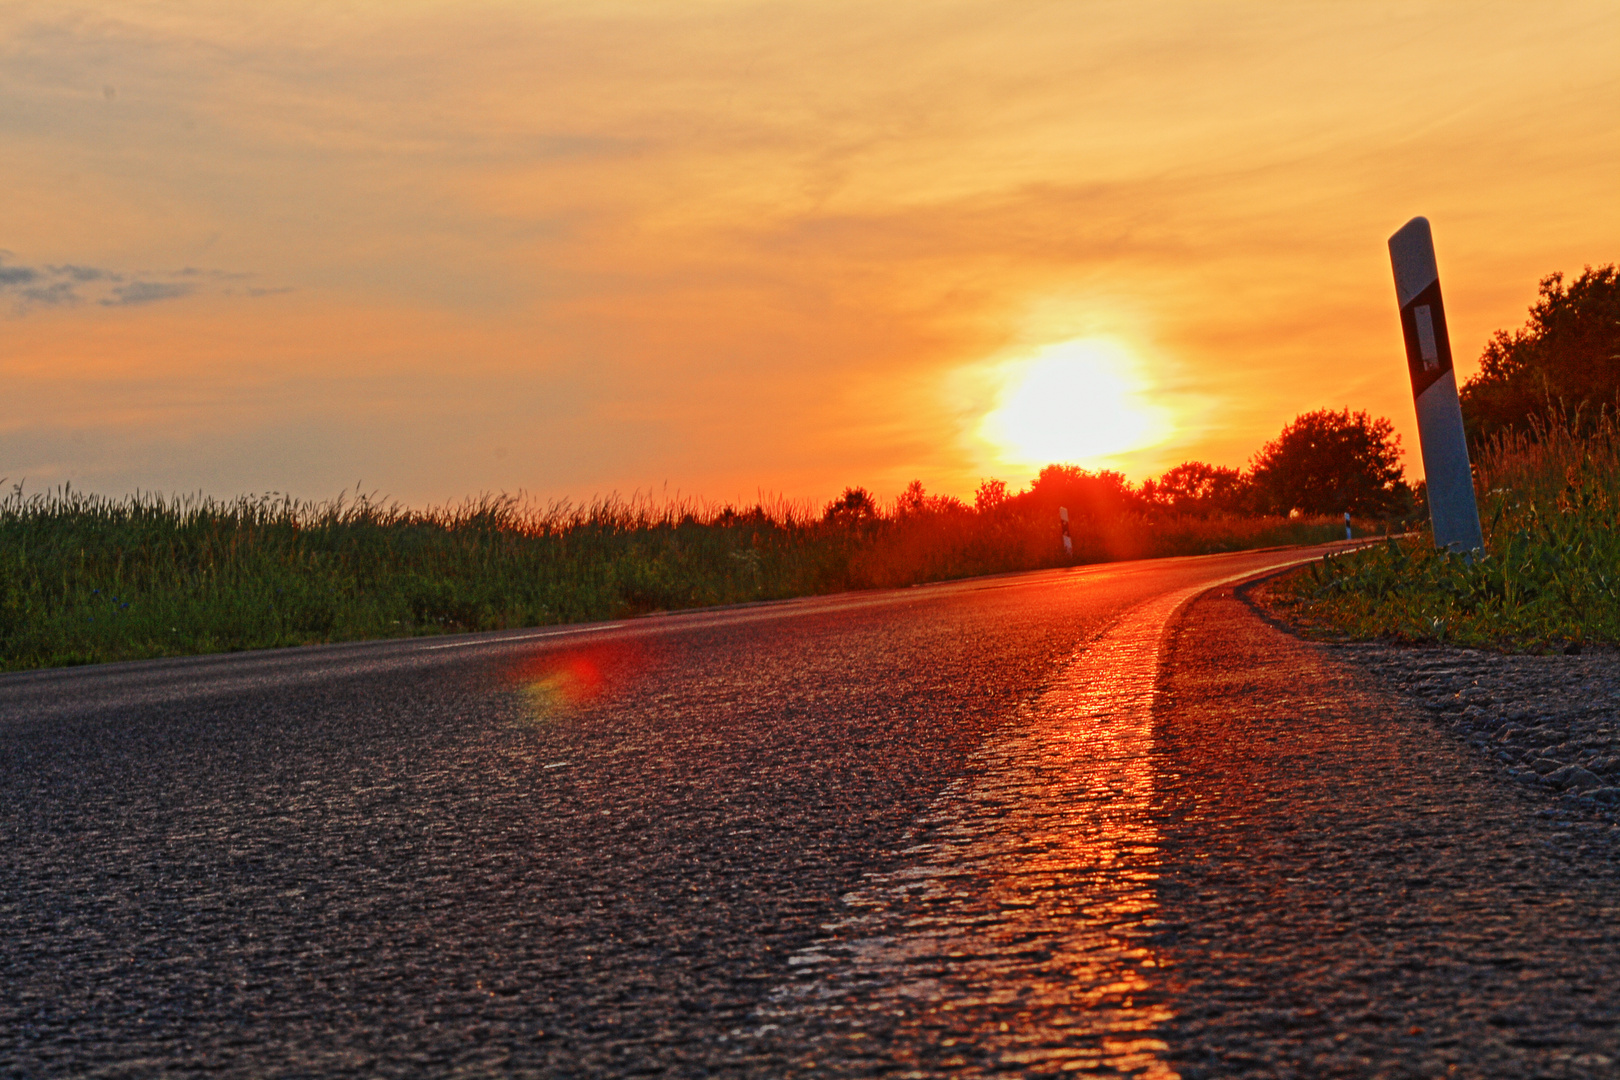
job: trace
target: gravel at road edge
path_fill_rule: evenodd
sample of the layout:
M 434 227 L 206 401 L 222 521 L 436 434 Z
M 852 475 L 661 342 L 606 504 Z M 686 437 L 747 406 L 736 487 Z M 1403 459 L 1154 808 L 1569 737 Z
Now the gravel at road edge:
M 1496 763 L 1505 774 L 1552 797 L 1546 810 L 1620 824 L 1620 650 L 1601 646 L 1576 655 L 1511 655 L 1488 650 L 1431 644 L 1414 645 L 1329 639 L 1319 628 L 1297 625 L 1273 591 L 1274 578 L 1242 590 L 1246 600 L 1269 622 L 1326 648 L 1330 653 L 1368 672 L 1433 722 L 1455 733 Z

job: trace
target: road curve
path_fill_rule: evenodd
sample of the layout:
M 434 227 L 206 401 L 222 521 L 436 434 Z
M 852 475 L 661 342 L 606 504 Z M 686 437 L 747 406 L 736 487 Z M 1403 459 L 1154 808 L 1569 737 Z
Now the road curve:
M 1277 551 L 1092 567 L 539 631 L 318 648 L 0 676 L 0 1071 L 10 1075 L 761 1075 L 1094 1071 L 1169 1076 L 1155 1031 L 1165 1018 L 1145 940 L 1155 926 L 1151 708 L 1166 622 L 1183 601 L 1212 586 L 1314 555 Z M 1019 1023 L 993 1020 L 1020 1001 Z

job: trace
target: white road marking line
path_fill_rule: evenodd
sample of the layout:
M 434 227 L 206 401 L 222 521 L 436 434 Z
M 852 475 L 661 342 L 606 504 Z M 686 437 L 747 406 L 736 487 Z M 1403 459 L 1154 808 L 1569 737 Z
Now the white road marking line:
M 973 754 L 967 774 L 975 780 L 950 784 L 921 816 L 899 846 L 907 866 L 869 875 L 841 901 L 845 916 L 824 926 L 825 937 L 788 957 L 789 981 L 775 991 L 744 1038 L 815 1016 L 817 1029 L 838 1031 L 853 1054 L 872 1053 L 865 1028 L 879 1025 L 894 1061 L 914 1061 L 938 1043 L 942 1030 L 969 1032 L 979 1050 L 992 1047 L 1004 1067 L 1104 1064 L 1132 1075 L 1170 1079 L 1154 1029 L 1174 1014 L 1155 996 L 1158 959 L 1144 939 L 1154 921 L 1158 835 L 1150 813 L 1154 788 L 1152 715 L 1167 623 L 1183 604 L 1201 594 L 1263 573 L 1263 569 L 1160 595 L 1129 611 L 1093 642 L 1076 650 L 1055 681 L 1008 729 Z M 1020 1022 L 996 1030 L 987 1022 L 1013 1004 Z M 823 1041 L 819 1055 L 839 1052 Z
M 481 646 L 499 646 L 539 639 L 599 632 L 621 628 L 623 624 L 613 624 L 576 628 L 569 628 L 508 637 L 425 646 L 421 647 L 420 652 Z

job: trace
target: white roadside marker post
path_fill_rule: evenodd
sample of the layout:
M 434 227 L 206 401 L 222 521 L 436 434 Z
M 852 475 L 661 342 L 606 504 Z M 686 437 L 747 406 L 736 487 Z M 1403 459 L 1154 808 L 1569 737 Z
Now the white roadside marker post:
M 1069 513 L 1066 507 L 1059 507 L 1059 514 L 1061 525 L 1062 542 L 1066 555 L 1073 557 L 1073 548 L 1069 525 Z
M 1346 510 L 1344 514 L 1344 519 L 1346 534 L 1346 540 L 1351 540 L 1353 537 L 1350 511 Z
M 1483 543 L 1440 288 L 1430 226 L 1426 218 L 1416 216 L 1388 240 L 1416 411 L 1435 546 L 1464 553 L 1480 549 Z

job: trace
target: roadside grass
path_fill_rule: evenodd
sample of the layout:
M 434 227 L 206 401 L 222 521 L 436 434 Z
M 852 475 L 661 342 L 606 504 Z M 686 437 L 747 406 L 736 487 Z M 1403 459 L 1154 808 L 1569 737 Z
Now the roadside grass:
M 1261 517 L 1180 518 L 1129 514 L 1074 522 L 1075 557 L 1062 553 L 1055 517 L 1024 506 L 901 511 L 853 522 L 828 521 L 809 508 L 784 501 L 745 509 L 612 497 L 581 506 L 491 496 L 422 512 L 361 495 L 312 504 L 273 495 L 227 501 L 142 494 L 110 499 L 70 490 L 25 494 L 19 484 L 0 500 L 0 671 L 329 642 L 534 626 L 614 618 L 655 611 L 917 583 L 1114 559 L 1196 554 L 1325 541 L 1343 535 L 1339 522 Z
M 1552 409 L 1526 432 L 1495 437 L 1478 456 L 1475 473 L 1486 545 L 1478 558 L 1436 551 L 1428 531 L 1322 561 L 1280 583 L 1271 593 L 1296 617 L 1352 638 L 1439 642 L 1530 652 L 1577 651 L 1586 643 L 1620 643 L 1620 427 L 1610 410 L 1583 425 L 1579 416 Z

